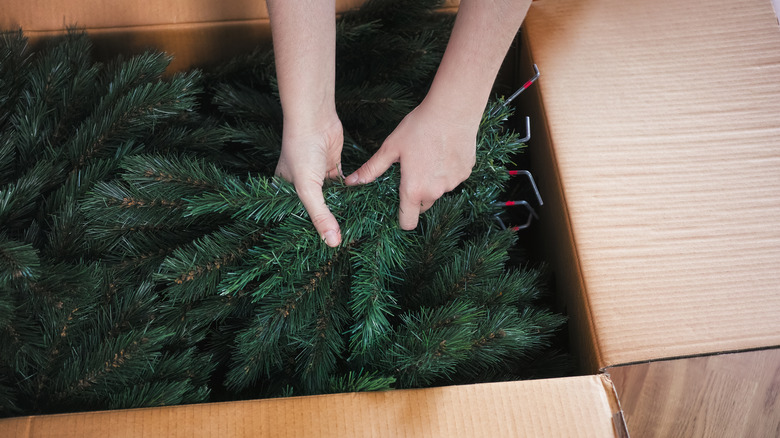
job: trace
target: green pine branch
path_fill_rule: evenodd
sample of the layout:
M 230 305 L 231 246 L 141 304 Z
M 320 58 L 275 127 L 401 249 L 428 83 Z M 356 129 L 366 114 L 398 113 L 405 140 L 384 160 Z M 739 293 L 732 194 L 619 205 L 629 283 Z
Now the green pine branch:
M 75 134 L 64 146 L 66 156 L 74 170 L 83 167 L 89 159 L 114 155 L 129 140 L 144 133 L 150 126 L 185 111 L 191 111 L 195 104 L 195 96 L 198 91 L 197 82 L 200 76 L 198 72 L 175 75 L 169 82 L 148 82 L 137 86 L 115 99 L 110 107 L 105 108 L 113 96 L 109 95 L 98 105 L 96 109 L 81 125 Z
M 51 177 L 60 173 L 63 165 L 44 160 L 40 160 L 29 171 L 22 175 L 15 181 L 0 189 L 0 226 L 8 230 L 17 230 L 29 227 L 29 222 L 39 207 L 43 195 L 52 185 Z
M 84 101 L 90 99 L 98 70 L 91 61 L 91 41 L 83 34 L 70 33 L 33 60 L 26 72 L 25 84 L 18 103 L 12 114 L 11 123 L 15 128 L 12 134 L 19 161 L 19 169 L 26 169 L 36 161 L 43 148 L 52 147 L 59 136 L 81 111 Z
M 469 291 L 475 287 L 479 288 L 486 281 L 501 274 L 508 259 L 507 249 L 515 242 L 514 233 L 507 231 L 497 231 L 493 230 L 486 233 L 478 239 L 458 250 L 453 256 L 452 261 L 442 264 L 439 270 L 435 275 L 429 287 L 420 292 L 422 301 L 436 305 L 468 295 Z
M 161 263 L 155 278 L 166 285 L 164 295 L 174 303 L 188 303 L 206 296 L 217 294 L 217 287 L 220 283 L 223 272 L 240 262 L 249 249 L 253 247 L 264 238 L 265 230 L 250 223 L 241 222 L 219 229 L 177 249 Z
M 539 365 L 561 363 L 559 354 L 547 350 L 564 318 L 535 306 L 544 291 L 544 269 L 509 267 L 514 234 L 498 230 L 493 220 L 508 179 L 506 167 L 524 145 L 503 126 L 512 111 L 500 100 L 487 106 L 477 138 L 477 161 L 473 175 L 424 214 L 417 231 L 401 231 L 397 225 L 400 170 L 395 165 L 373 183 L 353 188 L 332 180 L 323 187 L 324 199 L 341 226 L 343 245 L 330 249 L 317 234 L 292 185 L 273 175 L 281 144 L 281 113 L 271 51 L 261 48 L 208 73 L 190 72 L 163 78 L 170 57 L 154 52 L 100 64 L 91 59 L 89 40 L 76 32 L 36 53 L 29 52 L 22 33 L 12 33 L 0 42 L 0 148 L 0 342 L 0 415 L 162 405 L 234 398 L 386 389 L 513 378 L 539 374 Z M 337 107 L 345 126 L 344 167 L 360 165 L 422 96 L 445 46 L 452 19 L 431 13 L 440 2 L 373 0 L 359 11 L 346 13 L 337 26 Z
M 0 132 L 5 137 L 7 125 L 12 114 L 12 109 L 16 106 L 23 88 L 24 76 L 31 56 L 28 46 L 28 42 L 21 29 L 16 31 L 0 32 Z
M 21 279 L 30 280 L 34 280 L 39 276 L 40 260 L 37 250 L 27 243 L 11 240 L 6 235 L 0 234 L 0 290 L 7 291 L 14 286 L 13 284 Z
M 401 315 L 401 324 L 394 334 L 395 335 L 383 361 L 389 369 L 393 370 L 401 387 L 415 387 L 432 383 L 437 379 L 454 374 L 458 365 L 467 357 L 471 343 L 471 334 L 482 312 L 465 301 L 454 301 L 443 306 L 432 308 L 422 307 L 418 310 Z
M 353 392 L 376 391 L 384 391 L 393 389 L 396 381 L 395 377 L 383 375 L 377 372 L 369 372 L 362 369 L 357 371 L 351 371 L 343 375 L 331 377 L 326 393 L 340 393 Z

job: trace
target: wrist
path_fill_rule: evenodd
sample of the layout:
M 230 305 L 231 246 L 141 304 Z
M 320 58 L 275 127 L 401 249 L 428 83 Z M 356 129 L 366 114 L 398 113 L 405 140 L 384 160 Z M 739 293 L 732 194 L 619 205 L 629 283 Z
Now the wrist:
M 285 127 L 291 127 L 295 126 L 300 127 L 325 127 L 334 123 L 334 121 L 338 121 L 335 104 L 333 97 L 328 98 L 316 99 L 297 99 L 292 103 L 283 101 L 282 106 L 283 120 Z
M 290 138 L 301 138 L 310 135 L 318 135 L 324 133 L 332 133 L 336 131 L 341 131 L 341 123 L 335 109 L 335 105 L 330 105 L 318 109 L 310 108 L 298 111 L 289 111 L 283 110 L 283 136 Z
M 468 99 L 463 96 L 456 93 L 449 92 L 439 93 L 432 87 L 428 94 L 420 105 L 425 112 L 437 115 L 440 120 L 453 128 L 463 129 L 464 128 L 477 130 L 488 99 L 472 98 Z

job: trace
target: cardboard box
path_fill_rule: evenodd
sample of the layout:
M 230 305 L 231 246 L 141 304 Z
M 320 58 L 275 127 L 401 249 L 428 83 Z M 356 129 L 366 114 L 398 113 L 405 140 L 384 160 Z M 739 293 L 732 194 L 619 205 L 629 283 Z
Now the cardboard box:
M 537 90 L 546 126 L 537 126 L 549 144 L 537 168 L 542 171 L 551 211 L 546 222 L 556 227 L 552 236 L 568 236 L 567 251 L 552 252 L 559 266 L 567 266 L 566 289 L 573 291 L 578 331 L 588 337 L 576 344 L 588 347 L 586 358 L 592 370 L 633 362 L 776 346 L 780 345 L 780 231 L 777 227 L 780 210 L 780 151 L 777 140 L 780 129 L 780 26 L 767 0 L 674 2 L 591 0 L 583 2 L 542 0 L 536 3 L 526 22 L 528 50 L 542 71 Z
M 534 2 L 523 28 L 523 55 L 518 80 L 528 78 L 532 61 L 543 72 L 539 82 L 520 98 L 521 113 L 532 113 L 532 166 L 546 202 L 540 213 L 546 230 L 542 238 L 554 267 L 561 301 L 572 321 L 572 343 L 581 359 L 584 376 L 567 378 L 361 394 L 347 394 L 20 418 L 0 420 L 0 436 L 18 437 L 163 436 L 486 436 L 613 437 L 626 433 L 608 375 L 609 367 L 654 360 L 780 346 L 780 98 L 780 28 L 770 0 L 696 0 L 692 2 L 627 0 L 541 0 Z M 214 9 L 217 2 L 201 0 L 202 8 L 191 9 L 192 2 L 171 2 L 117 25 L 115 9 L 84 8 L 86 17 L 55 12 L 52 21 L 39 29 L 44 35 L 74 21 L 94 23 L 94 35 L 105 36 L 107 50 L 153 40 L 155 45 L 189 59 L 180 68 L 232 45 L 238 35 L 264 35 L 261 1 L 236 2 Z M 68 7 L 65 2 L 14 2 L 0 24 L 40 20 L 39 11 Z M 112 40 L 114 33 L 139 36 Z M 12 15 L 33 7 L 28 15 Z
M 593 437 L 614 436 L 610 413 L 614 408 L 610 383 L 601 376 L 587 376 L 576 378 L 435 388 L 428 389 L 302 397 L 90 413 L 29 417 L 0 421 L 0 431 L 4 437 L 303 437 L 321 436 L 336 437 L 409 437 L 446 436 L 493 437 L 524 436 Z
M 5 0 L 0 15 L 0 29 L 13 29 L 21 27 L 33 45 L 48 37 L 60 34 L 69 27 L 84 29 L 94 38 L 95 54 L 99 57 L 110 58 L 117 53 L 136 53 L 148 48 L 154 48 L 175 56 L 170 70 L 183 70 L 198 66 L 209 66 L 252 50 L 261 42 L 270 42 L 270 27 L 265 0 L 171 0 L 162 2 L 117 0 L 81 0 L 75 2 L 64 0 Z M 336 0 L 337 13 L 360 6 L 366 0 Z M 445 0 L 441 10 L 457 10 L 457 0 Z

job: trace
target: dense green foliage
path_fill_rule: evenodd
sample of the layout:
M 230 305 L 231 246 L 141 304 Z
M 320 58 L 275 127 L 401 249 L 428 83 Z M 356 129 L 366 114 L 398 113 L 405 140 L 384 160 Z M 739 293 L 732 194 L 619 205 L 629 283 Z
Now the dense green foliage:
M 507 180 L 505 165 L 523 145 L 501 126 L 511 111 L 498 102 L 487 111 L 479 133 L 477 166 L 471 178 L 425 213 L 417 232 L 402 232 L 397 225 L 398 169 L 394 167 L 376 182 L 356 189 L 334 181 L 325 187 L 325 198 L 342 225 L 344 244 L 332 250 L 318 237 L 291 185 L 272 176 L 280 145 L 281 112 L 275 87 L 272 53 L 258 50 L 205 74 L 195 71 L 163 77 L 169 58 L 152 52 L 104 64 L 93 61 L 89 38 L 76 32 L 33 54 L 21 32 L 3 34 L 0 47 L 0 415 L 178 404 L 230 398 L 388 389 L 524 377 L 523 366 L 540 356 L 563 317 L 534 306 L 543 288 L 539 269 L 506 267 L 516 235 L 495 225 L 496 202 Z M 344 168 L 349 171 L 364 161 L 423 95 L 444 47 L 451 19 L 429 13 L 435 2 L 373 2 L 339 20 L 337 106 L 345 128 Z

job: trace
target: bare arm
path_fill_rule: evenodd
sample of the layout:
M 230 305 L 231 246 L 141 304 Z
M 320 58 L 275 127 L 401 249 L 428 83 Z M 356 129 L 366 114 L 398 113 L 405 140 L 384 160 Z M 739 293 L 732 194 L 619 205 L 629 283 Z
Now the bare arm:
M 325 178 L 337 178 L 341 175 L 340 159 L 343 142 L 343 131 L 335 109 L 335 0 L 267 0 L 271 24 L 279 89 L 284 117 L 282 151 L 275 173 L 293 183 L 300 198 L 320 235 L 329 246 L 337 246 L 341 240 L 339 225 L 323 200 L 322 187 Z
M 431 100 L 438 108 L 452 108 L 450 115 L 465 123 L 479 123 L 495 79 L 507 52 L 531 4 L 531 0 L 462 0 L 455 25 L 446 50 L 426 100 Z
M 495 79 L 506 53 L 528 10 L 532 0 L 462 0 L 450 40 L 429 92 L 421 104 L 406 117 L 386 140 L 378 152 L 358 170 L 346 179 L 346 184 L 359 184 L 373 181 L 395 162 L 401 162 L 400 210 L 399 221 L 402 228 L 411 229 L 416 227 L 420 213 L 425 211 L 444 193 L 453 189 L 468 177 L 475 162 L 476 138 L 478 127 Z

